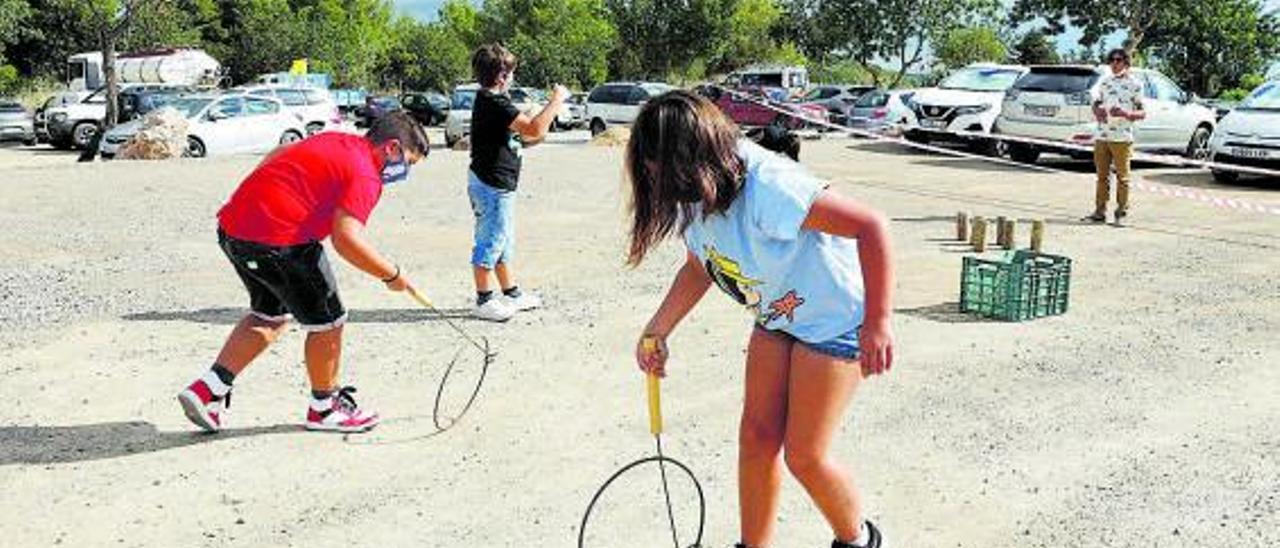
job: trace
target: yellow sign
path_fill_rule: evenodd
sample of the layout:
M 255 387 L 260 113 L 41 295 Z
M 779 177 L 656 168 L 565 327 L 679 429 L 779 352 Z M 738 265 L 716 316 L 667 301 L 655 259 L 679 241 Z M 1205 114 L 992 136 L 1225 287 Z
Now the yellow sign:
M 298 59 L 293 61 L 289 73 L 292 75 L 304 75 L 308 73 L 308 59 Z

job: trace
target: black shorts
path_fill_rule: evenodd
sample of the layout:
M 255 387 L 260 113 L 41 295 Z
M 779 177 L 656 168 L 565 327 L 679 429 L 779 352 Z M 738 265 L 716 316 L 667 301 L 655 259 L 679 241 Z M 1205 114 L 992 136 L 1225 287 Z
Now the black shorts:
M 274 322 L 286 321 L 291 314 L 307 331 L 326 331 L 340 326 L 346 321 L 346 313 L 338 294 L 336 281 L 322 245 L 318 241 L 283 248 L 235 239 L 218 230 L 219 245 L 233 265 L 249 294 L 252 313 L 262 320 Z

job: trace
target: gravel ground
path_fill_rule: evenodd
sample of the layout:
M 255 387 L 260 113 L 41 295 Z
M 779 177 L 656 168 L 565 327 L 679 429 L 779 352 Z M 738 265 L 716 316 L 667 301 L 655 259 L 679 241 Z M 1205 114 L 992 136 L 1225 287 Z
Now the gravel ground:
M 0 414 L 0 487 L 6 495 L 0 525 L 7 546 L 572 546 L 589 496 L 617 467 L 653 451 L 644 416 L 643 385 L 629 358 L 631 345 L 681 258 L 673 245 L 638 270 L 624 269 L 620 150 L 582 146 L 580 133 L 529 150 L 520 197 L 520 272 L 525 286 L 543 293 L 548 307 L 499 326 L 461 320 L 465 329 L 487 336 L 500 351 L 474 409 L 456 428 L 435 436 L 430 416 L 436 389 L 460 343 L 445 324 L 340 263 L 339 282 L 352 313 L 344 359 L 345 378 L 390 420 L 369 435 L 347 439 L 299 431 L 305 399 L 300 332 L 291 333 L 238 381 L 232 429 L 217 436 L 194 435 L 172 396 L 209 363 L 246 303 L 243 291 L 215 245 L 213 213 L 258 158 L 232 157 L 158 163 L 74 164 L 68 156 L 0 149 L 0 371 L 6 404 Z M 891 374 L 864 384 L 834 449 L 854 471 L 876 521 L 897 547 L 1280 546 L 1280 216 L 1239 213 L 1181 199 L 1137 192 L 1129 227 L 1092 226 L 1075 220 L 1089 209 L 1092 189 L 1087 164 L 1059 162 L 1065 173 L 1047 174 L 904 151 L 892 146 L 830 138 L 806 143 L 802 158 L 839 191 L 875 205 L 891 217 L 898 263 L 897 365 Z M 665 384 L 666 452 L 695 470 L 708 500 L 705 546 L 730 546 L 736 539 L 736 428 L 748 318 L 724 297 L 710 295 L 673 339 L 672 375 Z M 955 212 L 1018 218 L 1022 243 L 1031 219 L 1047 220 L 1046 250 L 1074 258 L 1070 309 L 1066 315 L 1017 324 L 984 321 L 955 312 L 962 247 L 951 241 Z M 370 224 L 371 237 L 451 314 L 468 304 L 470 217 L 464 190 L 466 154 L 437 149 L 404 186 L 388 192 Z M 593 547 L 661 546 L 670 539 L 654 471 L 630 476 L 610 491 L 587 533 Z M 795 481 L 786 480 L 777 546 L 826 546 L 831 536 Z M 1280 204 L 1276 187 L 1217 187 L 1201 172 L 1145 168 L 1138 173 L 1152 181 L 1260 203 Z M 478 362 L 464 353 L 444 390 L 443 407 L 456 410 L 479 375 Z M 696 526 L 691 484 L 675 477 L 676 516 L 687 542 Z

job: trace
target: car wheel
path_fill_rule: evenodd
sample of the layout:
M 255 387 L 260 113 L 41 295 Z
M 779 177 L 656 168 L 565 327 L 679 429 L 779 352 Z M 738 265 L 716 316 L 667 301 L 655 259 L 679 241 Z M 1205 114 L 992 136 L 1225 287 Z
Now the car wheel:
M 1041 153 L 1039 150 L 1025 145 L 1010 144 L 1007 149 L 1010 158 L 1017 162 L 1033 164 L 1037 161 Z
M 596 118 L 591 121 L 590 126 L 590 132 L 593 137 L 597 136 L 602 133 L 606 130 L 606 126 L 603 120 Z
M 38 145 L 38 143 L 37 139 L 32 138 L 34 139 L 23 140 L 23 145 L 29 147 L 33 147 Z
M 975 153 L 991 157 L 998 158 L 1004 156 L 1007 152 L 1008 147 L 1006 141 L 994 138 L 985 138 L 974 141 L 971 147 Z
M 207 155 L 207 151 L 203 142 L 199 139 L 195 137 L 189 136 L 185 153 L 185 157 L 198 158 L 202 158 Z
M 1212 133 L 1210 129 L 1200 125 L 1193 134 L 1188 144 L 1186 152 L 1186 157 L 1191 160 L 1202 161 L 1207 160 L 1209 155 L 1209 141 Z
M 299 141 L 303 139 L 303 136 L 298 132 L 293 130 L 289 130 L 284 132 L 279 141 L 279 144 L 286 145 L 294 143 Z
M 1239 179 L 1239 173 L 1234 171 L 1213 170 L 1212 173 L 1214 180 L 1220 183 L 1227 184 L 1231 184 L 1236 183 Z
M 314 122 L 307 125 L 305 129 L 307 136 L 314 135 L 324 130 L 325 126 L 323 123 L 318 122 Z
M 75 148 L 80 149 L 85 149 L 91 144 L 99 129 L 96 123 L 90 122 L 80 122 L 72 129 L 72 143 Z

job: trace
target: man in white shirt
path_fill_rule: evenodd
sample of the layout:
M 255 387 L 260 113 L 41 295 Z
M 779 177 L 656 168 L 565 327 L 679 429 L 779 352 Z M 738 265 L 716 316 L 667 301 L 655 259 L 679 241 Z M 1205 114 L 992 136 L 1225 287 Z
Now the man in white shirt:
M 1112 73 L 1101 83 L 1099 97 L 1093 102 L 1093 113 L 1098 123 L 1094 146 L 1094 155 L 1097 178 L 1094 212 L 1086 219 L 1096 222 L 1105 222 L 1110 193 L 1109 182 L 1110 174 L 1113 164 L 1117 181 L 1115 221 L 1119 224 L 1128 212 L 1130 166 L 1134 137 L 1134 123 L 1147 117 L 1142 105 L 1143 83 L 1130 70 L 1131 63 L 1129 52 L 1118 47 L 1106 56 Z

